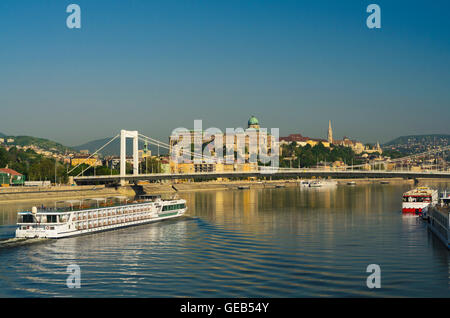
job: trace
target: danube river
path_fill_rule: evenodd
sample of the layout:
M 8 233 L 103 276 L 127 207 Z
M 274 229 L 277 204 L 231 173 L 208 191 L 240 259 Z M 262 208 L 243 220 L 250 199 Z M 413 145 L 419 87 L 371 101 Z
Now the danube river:
M 180 219 L 90 235 L 0 249 L 0 297 L 121 297 L 373 297 L 397 296 L 432 297 L 449 297 L 450 253 L 427 229 L 427 224 L 415 217 L 403 216 L 401 212 L 401 195 L 414 186 L 405 184 L 374 184 L 353 186 L 341 185 L 330 189 L 288 188 L 193 192 L 179 195 L 188 201 L 188 216 Z M 32 203 L 0 205 L 0 237 L 13 236 L 16 210 L 31 207 Z M 368 264 L 378 264 L 381 269 L 381 289 L 369 289 L 366 285 Z M 77 264 L 81 270 L 81 288 L 73 289 L 66 287 L 67 265 Z M 450 184 L 434 183 L 435 188 L 450 188 Z

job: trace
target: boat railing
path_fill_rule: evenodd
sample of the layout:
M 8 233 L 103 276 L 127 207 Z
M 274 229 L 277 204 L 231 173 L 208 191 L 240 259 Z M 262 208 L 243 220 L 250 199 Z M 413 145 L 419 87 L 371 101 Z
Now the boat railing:
M 105 204 L 93 205 L 83 205 L 74 207 L 70 206 L 66 207 L 47 207 L 45 206 L 37 207 L 37 212 L 40 213 L 44 213 L 48 212 L 53 213 L 60 213 L 76 211 L 80 211 L 95 210 L 109 208 L 120 207 L 118 206 L 128 207 L 139 206 L 151 203 L 150 201 L 134 201 L 136 202 L 126 204 L 122 203 Z M 19 211 L 22 212 L 31 212 L 29 211 Z

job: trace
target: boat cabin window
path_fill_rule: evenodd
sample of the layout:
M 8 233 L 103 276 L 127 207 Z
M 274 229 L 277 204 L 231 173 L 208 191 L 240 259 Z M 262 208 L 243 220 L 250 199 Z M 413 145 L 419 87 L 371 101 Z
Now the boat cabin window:
M 170 205 L 163 206 L 162 212 L 163 211 L 169 211 L 174 210 L 181 209 L 185 208 L 185 204 L 183 202 L 182 204 L 178 204 Z
M 34 223 L 34 220 L 33 215 L 29 215 L 30 214 L 26 215 L 23 215 L 22 218 L 22 223 Z
M 47 215 L 47 223 L 57 223 L 57 215 Z
M 156 200 L 161 198 L 161 196 L 159 195 L 142 195 L 138 197 L 142 200 L 149 201 L 156 201 Z
M 431 196 L 404 196 L 403 198 L 403 202 L 431 202 Z

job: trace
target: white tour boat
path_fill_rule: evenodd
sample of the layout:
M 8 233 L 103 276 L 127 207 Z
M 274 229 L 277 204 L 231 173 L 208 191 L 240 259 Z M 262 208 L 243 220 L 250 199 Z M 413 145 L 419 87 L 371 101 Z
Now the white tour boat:
M 93 199 L 62 201 L 56 202 L 54 207 L 33 207 L 30 211 L 18 212 L 18 219 L 16 233 L 16 238 L 60 238 L 109 230 L 148 223 L 166 219 L 175 218 L 183 215 L 187 209 L 185 200 L 181 199 L 167 200 L 163 200 L 158 196 L 142 195 L 138 200 L 129 202 L 126 197 L 116 197 Z
M 435 205 L 438 201 L 438 191 L 434 189 L 427 187 L 419 187 L 409 191 L 403 194 L 402 211 L 404 213 L 413 213 L 417 215 L 421 215 L 424 210 L 428 209 L 429 206 Z

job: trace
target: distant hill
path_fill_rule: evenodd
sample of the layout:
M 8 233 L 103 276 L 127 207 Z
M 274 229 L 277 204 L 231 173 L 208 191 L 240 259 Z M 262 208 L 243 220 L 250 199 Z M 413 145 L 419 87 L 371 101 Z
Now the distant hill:
M 430 149 L 436 148 L 443 147 L 450 145 L 450 135 L 446 134 L 431 134 L 429 135 L 418 135 L 402 136 L 394 139 L 382 145 L 382 148 L 387 150 L 388 149 L 395 150 L 399 151 L 403 153 L 417 153 L 424 152 Z
M 71 152 L 74 150 L 69 147 L 63 145 L 59 143 L 47 139 L 29 136 L 8 136 L 6 137 L 14 139 L 13 145 L 25 146 L 34 145 L 42 149 L 49 151 L 61 153 Z
M 0 138 L 6 137 L 6 135 L 0 132 Z
M 393 145 L 423 142 L 424 143 L 443 143 L 450 144 L 450 135 L 446 134 L 433 134 L 429 135 L 417 135 L 401 136 L 390 141 L 384 144 L 383 146 L 388 146 Z
M 78 151 L 84 150 L 88 150 L 90 154 L 93 153 L 113 138 L 111 137 L 107 138 L 101 139 L 91 141 L 78 146 L 71 147 Z M 99 152 L 103 156 L 120 156 L 120 139 L 118 138 L 112 142 L 104 148 Z M 127 138 L 127 154 L 128 156 L 132 155 L 132 139 Z M 149 149 L 152 151 L 152 155 L 156 155 L 158 151 L 157 146 L 149 145 Z M 160 147 L 160 154 L 167 154 L 169 151 Z M 139 149 L 143 149 L 145 143 L 139 140 Z

